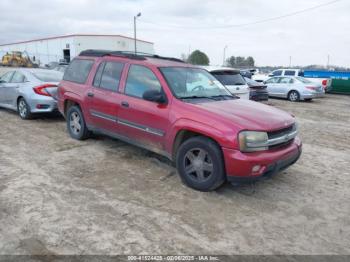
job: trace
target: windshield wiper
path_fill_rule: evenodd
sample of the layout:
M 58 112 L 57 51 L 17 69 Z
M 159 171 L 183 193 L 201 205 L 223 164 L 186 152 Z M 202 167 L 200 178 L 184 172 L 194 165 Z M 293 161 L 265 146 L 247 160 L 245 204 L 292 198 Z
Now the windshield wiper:
M 214 96 L 210 96 L 213 98 L 226 98 L 237 99 L 237 96 L 233 95 L 216 95 Z
M 178 97 L 181 99 L 208 99 L 217 100 L 212 96 L 202 96 L 192 95 L 194 96 Z

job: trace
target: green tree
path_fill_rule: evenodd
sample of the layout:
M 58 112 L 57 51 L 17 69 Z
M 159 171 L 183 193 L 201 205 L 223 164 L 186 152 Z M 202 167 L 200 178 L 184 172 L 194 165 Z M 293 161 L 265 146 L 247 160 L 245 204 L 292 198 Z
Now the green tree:
M 209 65 L 209 61 L 210 62 L 208 57 L 205 53 L 200 51 L 201 50 L 194 50 L 190 55 L 187 60 L 190 63 L 196 65 Z
M 244 67 L 245 65 L 245 58 L 240 56 L 236 57 L 236 66 L 239 67 Z
M 248 67 L 254 67 L 255 63 L 255 61 L 253 57 L 249 56 L 248 58 L 247 56 L 246 63 Z
M 236 65 L 236 57 L 234 56 L 229 57 L 226 61 L 226 64 L 230 67 L 235 67 Z

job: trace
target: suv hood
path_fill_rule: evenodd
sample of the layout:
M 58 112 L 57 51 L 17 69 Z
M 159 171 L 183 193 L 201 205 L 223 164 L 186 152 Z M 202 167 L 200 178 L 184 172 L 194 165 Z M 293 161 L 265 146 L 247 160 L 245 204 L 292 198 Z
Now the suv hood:
M 288 113 L 277 108 L 248 100 L 236 99 L 238 100 L 226 100 L 214 102 L 208 102 L 196 104 L 194 105 L 206 111 L 210 114 L 211 113 L 215 114 L 217 120 L 217 116 L 221 116 L 223 121 L 228 121 L 229 123 L 233 123 L 241 129 L 249 130 L 272 131 L 284 128 L 291 125 L 295 122 L 294 118 Z

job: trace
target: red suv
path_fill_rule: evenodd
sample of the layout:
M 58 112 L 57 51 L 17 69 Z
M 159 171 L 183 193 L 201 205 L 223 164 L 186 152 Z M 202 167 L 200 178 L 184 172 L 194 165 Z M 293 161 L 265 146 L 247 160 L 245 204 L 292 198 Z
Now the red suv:
M 156 56 L 136 55 L 128 53 L 97 50 L 85 50 L 72 61 L 59 85 L 58 94 L 59 111 L 66 117 L 68 131 L 73 138 L 81 140 L 88 138 L 91 132 L 105 134 L 144 148 L 165 156 L 174 162 L 183 181 L 192 188 L 203 191 L 215 190 L 226 181 L 237 182 L 252 180 L 273 174 L 296 162 L 301 153 L 301 141 L 297 136 L 297 126 L 294 118 L 289 114 L 273 107 L 246 100 L 242 100 L 232 95 L 224 86 L 205 70 L 185 63 L 180 60 Z

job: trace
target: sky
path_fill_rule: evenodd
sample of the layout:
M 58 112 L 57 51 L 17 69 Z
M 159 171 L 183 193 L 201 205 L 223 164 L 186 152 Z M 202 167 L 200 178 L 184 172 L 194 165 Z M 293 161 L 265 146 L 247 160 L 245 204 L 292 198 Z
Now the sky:
M 39 38 L 77 33 L 118 34 L 133 37 L 133 16 L 139 12 L 143 13 L 137 20 L 137 38 L 153 42 L 156 53 L 161 55 L 177 57 L 198 49 L 204 52 L 208 55 L 212 65 L 222 65 L 224 54 L 224 49 L 226 45 L 226 56 L 253 56 L 257 65 L 289 66 L 291 56 L 292 66 L 315 64 L 326 65 L 329 56 L 330 64 L 334 65 L 350 67 L 350 0 L 340 0 L 328 5 L 301 13 L 282 18 L 254 24 L 254 22 L 282 16 L 330 2 L 331 0 L 180 0 L 173 1 L 165 0 L 106 0 L 102 1 L 94 0 L 52 0 L 48 1 L 38 0 L 0 0 L 0 43 L 8 43 Z

